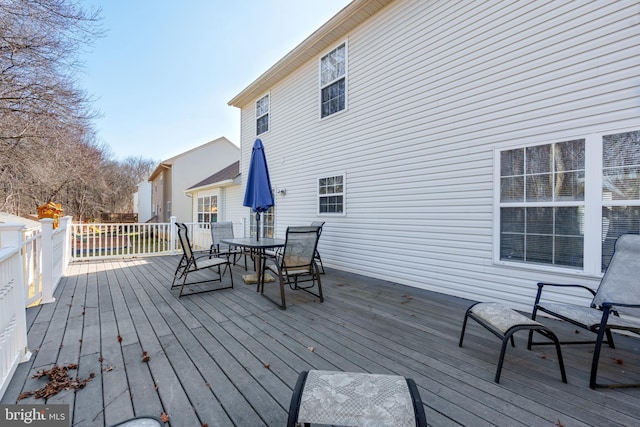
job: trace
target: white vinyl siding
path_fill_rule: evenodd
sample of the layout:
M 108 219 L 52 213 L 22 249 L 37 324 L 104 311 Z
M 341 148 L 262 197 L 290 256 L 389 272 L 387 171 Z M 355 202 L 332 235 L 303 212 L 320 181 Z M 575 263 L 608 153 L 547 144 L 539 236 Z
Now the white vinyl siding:
M 318 59 L 310 60 L 270 89 L 272 129 L 263 140 L 273 185 L 287 188 L 286 197 L 277 197 L 276 235 L 283 238 L 287 225 L 303 225 L 317 219 L 317 180 L 330 170 L 348 170 L 348 215 L 328 218 L 319 245 L 326 266 L 477 300 L 501 301 L 521 309 L 531 309 L 536 281 L 577 282 L 594 286 L 599 282 L 599 272 L 569 272 L 565 269 L 534 269 L 527 266 L 507 266 L 494 262 L 494 251 L 499 231 L 499 216 L 495 209 L 494 151 L 512 147 L 585 138 L 588 146 L 610 130 L 639 129 L 640 58 L 637 2 L 622 1 L 582 2 L 569 1 L 537 2 L 452 2 L 418 0 L 394 2 L 348 34 L 348 114 L 336 114 L 329 120 L 318 120 Z M 254 132 L 254 103 L 242 108 L 242 174 L 247 172 Z M 601 218 L 585 217 L 585 226 L 601 228 Z M 585 248 L 600 245 L 600 239 L 585 238 Z M 589 259 L 584 262 L 596 266 L 599 260 Z

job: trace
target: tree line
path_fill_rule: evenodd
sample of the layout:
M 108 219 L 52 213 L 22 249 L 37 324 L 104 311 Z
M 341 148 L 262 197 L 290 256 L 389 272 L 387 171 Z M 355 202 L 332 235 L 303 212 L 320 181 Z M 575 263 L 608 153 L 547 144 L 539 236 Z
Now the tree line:
M 93 109 L 91 97 L 79 86 L 77 77 L 82 70 L 80 54 L 98 38 L 104 35 L 99 9 L 89 10 L 76 0 L 0 0 L 0 211 L 23 216 L 36 213 L 37 207 L 50 201 L 63 204 L 64 214 L 79 220 L 95 218 L 102 212 L 132 212 L 132 196 L 138 184 L 150 175 L 156 162 L 142 157 L 130 157 L 121 161 L 115 159 L 107 145 L 98 143 L 93 121 L 99 114 Z

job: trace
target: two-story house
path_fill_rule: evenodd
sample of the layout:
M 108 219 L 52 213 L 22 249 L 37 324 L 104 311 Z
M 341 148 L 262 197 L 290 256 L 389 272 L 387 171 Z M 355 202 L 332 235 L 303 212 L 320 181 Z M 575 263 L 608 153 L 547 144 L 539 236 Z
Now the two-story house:
M 274 207 L 276 234 L 283 238 L 286 226 L 326 221 L 319 247 L 326 266 L 476 300 L 496 300 L 529 310 L 535 295 L 537 281 L 577 282 L 596 286 L 611 254 L 612 243 L 621 232 L 640 232 L 640 2 L 633 0 L 523 2 L 519 1 L 355 0 L 228 102 L 241 110 L 241 174 L 246 177 L 253 142 L 257 137 L 263 141 L 275 190 L 285 189 Z M 583 302 L 559 293 L 554 296 L 558 301 Z
M 159 164 L 147 180 L 151 183 L 151 198 L 152 214 L 155 218 L 155 222 L 168 222 L 171 216 L 176 216 L 178 222 L 192 222 L 192 199 L 184 192 L 196 183 L 223 169 L 238 160 L 240 149 L 225 137 L 221 137 L 163 161 Z

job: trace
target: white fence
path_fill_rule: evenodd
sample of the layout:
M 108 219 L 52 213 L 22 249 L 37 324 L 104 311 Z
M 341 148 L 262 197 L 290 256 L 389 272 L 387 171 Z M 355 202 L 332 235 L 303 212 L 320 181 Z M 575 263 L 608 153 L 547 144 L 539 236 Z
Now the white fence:
M 177 237 L 174 216 L 170 223 L 130 224 L 71 224 L 71 216 L 60 219 L 60 226 L 53 230 L 53 219 L 42 219 L 38 228 L 27 229 L 21 224 L 0 224 L 0 397 L 1 399 L 18 364 L 29 359 L 31 354 L 27 346 L 26 307 L 55 301 L 53 294 L 70 261 L 110 258 L 135 257 L 174 254 L 182 252 Z M 189 235 L 193 250 L 208 250 L 211 245 L 211 234 L 208 224 L 188 223 Z M 244 237 L 244 222 L 234 223 L 234 234 L 238 237 Z
M 172 221 L 168 223 L 113 223 L 72 224 L 71 229 L 71 256 L 73 260 L 101 259 L 106 258 L 139 257 L 166 255 L 180 253 L 181 249 L 177 237 L 177 230 L 175 226 L 175 217 L 172 217 Z M 203 223 L 187 223 L 191 244 L 194 250 L 206 250 L 210 248 L 212 242 L 209 224 Z M 244 237 L 244 222 L 234 223 L 234 235 L 238 237 Z
M 60 228 L 53 230 L 53 219 L 42 219 L 40 229 L 27 229 L 21 224 L 0 224 L 0 399 L 4 393 L 18 364 L 29 359 L 31 354 L 27 346 L 26 306 L 53 301 L 53 293 L 63 274 L 69 261 L 69 240 L 68 236 L 70 217 L 65 217 L 60 222 Z

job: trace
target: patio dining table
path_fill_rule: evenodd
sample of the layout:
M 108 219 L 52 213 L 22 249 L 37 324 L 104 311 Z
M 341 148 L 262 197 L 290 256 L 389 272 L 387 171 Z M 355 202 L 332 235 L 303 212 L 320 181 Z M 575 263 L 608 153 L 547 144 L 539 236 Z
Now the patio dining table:
M 252 274 L 243 275 L 244 282 L 248 284 L 259 284 L 261 275 L 262 259 L 266 250 L 285 246 L 285 239 L 269 238 L 263 237 L 259 240 L 254 237 L 248 237 L 246 238 L 237 238 L 221 239 L 222 243 L 232 246 L 240 247 L 248 249 L 252 252 L 252 256 L 254 260 L 255 272 Z M 263 278 L 266 282 L 274 280 L 271 276 Z M 256 291 L 260 291 L 260 286 L 258 286 Z

